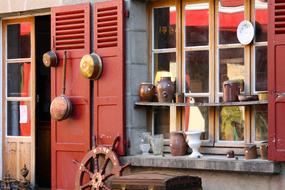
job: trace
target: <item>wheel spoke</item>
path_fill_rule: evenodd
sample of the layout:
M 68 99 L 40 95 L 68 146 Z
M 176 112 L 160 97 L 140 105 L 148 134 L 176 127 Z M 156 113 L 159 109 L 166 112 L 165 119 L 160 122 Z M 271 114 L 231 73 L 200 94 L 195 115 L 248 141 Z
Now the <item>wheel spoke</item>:
M 100 172 L 99 171 L 99 163 L 98 158 L 99 160 L 99 155 L 95 155 L 95 158 L 93 155 L 94 165 L 94 173 Z
M 92 181 L 89 181 L 89 182 L 79 187 L 82 189 L 83 189 L 89 186 L 92 186 Z
M 90 177 L 91 178 L 92 178 L 94 174 L 85 167 L 85 166 L 82 165 L 80 166 L 84 168 L 80 170 L 83 171 L 87 173 Z
M 112 190 L 104 184 L 102 186 L 103 189 L 108 190 Z
M 102 181 L 105 181 L 110 177 L 114 175 L 115 174 L 111 173 L 103 177 Z
M 105 171 L 107 166 L 110 159 L 105 157 L 105 161 L 102 168 L 101 169 L 100 174 L 103 175 L 105 174 Z

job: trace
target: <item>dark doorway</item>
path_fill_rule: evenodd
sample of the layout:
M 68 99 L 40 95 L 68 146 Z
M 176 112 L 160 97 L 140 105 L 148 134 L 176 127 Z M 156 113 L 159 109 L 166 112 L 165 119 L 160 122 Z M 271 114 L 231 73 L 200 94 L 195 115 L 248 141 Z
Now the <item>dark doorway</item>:
M 35 17 L 35 37 L 36 69 L 36 92 L 37 96 L 36 105 L 36 183 L 38 187 L 49 188 L 51 187 L 51 135 L 51 128 L 49 108 L 50 104 L 50 68 L 45 67 L 42 62 L 42 55 L 46 52 L 50 50 L 50 15 L 46 16 L 41 16 Z

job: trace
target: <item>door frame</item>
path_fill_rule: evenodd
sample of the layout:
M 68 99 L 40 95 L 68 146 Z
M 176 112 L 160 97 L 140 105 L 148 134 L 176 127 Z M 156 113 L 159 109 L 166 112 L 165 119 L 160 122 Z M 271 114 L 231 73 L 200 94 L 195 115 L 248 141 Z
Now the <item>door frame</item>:
M 8 147 L 6 146 L 7 142 L 15 142 L 17 146 L 16 154 L 16 161 L 17 159 L 16 168 L 16 176 L 11 176 L 19 179 L 20 175 L 20 169 L 24 166 L 19 166 L 18 161 L 20 154 L 18 151 L 19 144 L 24 143 L 30 143 L 30 155 L 28 152 L 30 159 L 30 164 L 29 171 L 30 179 L 32 184 L 35 184 L 35 102 L 36 93 L 35 91 L 36 79 L 35 74 L 36 76 L 35 69 L 36 65 L 35 64 L 35 24 L 34 17 L 26 17 L 24 18 L 3 19 L 1 24 L 2 30 L 2 62 L 2 93 L 2 132 L 2 139 L 3 145 L 2 143 L 3 148 L 2 152 L 3 166 L 3 174 L 5 174 L 5 170 L 7 162 L 7 158 L 6 153 Z M 6 78 L 6 61 L 7 45 L 6 41 L 7 27 L 8 24 L 20 23 L 22 22 L 31 22 L 31 55 L 29 59 L 27 59 L 31 64 L 30 77 L 30 89 L 31 87 L 30 96 L 24 100 L 29 101 L 31 109 L 30 111 L 31 131 L 31 135 L 28 137 L 18 137 L 20 136 L 15 137 L 6 135 L 6 99 L 7 101 L 6 94 L 7 85 Z

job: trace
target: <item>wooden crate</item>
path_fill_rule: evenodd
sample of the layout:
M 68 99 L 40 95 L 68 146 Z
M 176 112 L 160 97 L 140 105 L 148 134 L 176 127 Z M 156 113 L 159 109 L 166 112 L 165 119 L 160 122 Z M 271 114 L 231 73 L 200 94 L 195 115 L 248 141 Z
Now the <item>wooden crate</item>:
M 202 184 L 201 179 L 202 178 L 198 177 L 183 175 L 179 175 L 170 173 L 155 171 L 150 171 L 146 172 L 142 172 L 120 177 L 114 178 L 112 180 L 112 189 L 115 190 L 202 190 Z

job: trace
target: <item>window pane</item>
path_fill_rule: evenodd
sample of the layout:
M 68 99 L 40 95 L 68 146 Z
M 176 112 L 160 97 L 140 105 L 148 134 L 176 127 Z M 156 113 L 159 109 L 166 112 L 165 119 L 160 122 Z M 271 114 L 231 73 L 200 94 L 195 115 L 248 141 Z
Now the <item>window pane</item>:
M 240 22 L 244 20 L 244 2 L 243 0 L 235 1 L 231 1 L 227 0 L 227 1 L 224 0 L 219 2 L 219 18 L 218 22 L 219 26 L 219 43 L 222 44 L 226 44 L 239 43 L 239 42 L 236 35 L 236 30 Z
M 261 0 L 255 0 L 255 21 L 256 19 L 255 26 L 255 40 L 256 42 L 267 41 L 267 34 L 268 14 L 268 10 L 267 1 Z
M 206 51 L 195 51 L 187 52 L 185 53 L 186 69 L 185 82 L 186 88 L 186 92 L 188 92 L 195 93 L 209 92 L 209 53 L 206 49 Z
M 258 105 L 254 106 L 254 112 L 255 130 L 255 140 L 258 141 L 266 141 L 268 138 L 268 110 L 267 105 Z
M 165 75 L 165 74 L 172 77 L 172 81 L 175 81 L 176 73 L 176 53 L 160 53 L 158 54 L 154 54 L 154 74 L 155 84 L 159 81 L 161 76 Z
M 159 107 L 155 108 L 153 112 L 154 116 L 154 134 L 163 134 L 165 139 L 166 138 L 168 139 L 170 136 L 170 109 L 168 107 L 164 107 L 158 108 Z
M 7 135 L 10 136 L 30 136 L 31 129 L 30 116 L 30 105 L 28 102 L 20 101 L 8 101 L 7 104 Z
M 204 140 L 210 139 L 209 138 L 209 111 L 208 107 L 204 107 L 186 106 L 185 109 L 185 129 L 187 129 L 191 131 L 203 131 L 202 135 L 201 133 L 201 139 Z M 191 97 L 190 100 L 187 97 L 187 101 L 199 103 L 197 102 L 208 102 L 208 98 L 198 97 Z
M 155 8 L 154 11 L 154 40 L 153 38 L 154 44 L 154 49 L 173 48 L 177 47 L 176 46 L 176 9 L 173 5 L 173 7 Z
M 209 3 L 198 3 L 196 4 L 186 5 L 185 8 L 185 32 L 186 46 L 197 46 L 208 45 L 209 43 Z
M 254 90 L 259 91 L 267 91 L 267 46 L 264 46 L 260 47 L 255 47 L 255 63 L 256 69 L 255 67 L 256 89 Z
M 244 111 L 244 107 L 233 106 L 229 106 L 227 107 L 223 107 L 220 109 L 219 118 L 219 138 L 220 140 L 229 141 L 240 141 L 244 140 L 244 118 L 245 120 Z
M 7 96 L 10 97 L 28 97 L 30 94 L 30 74 L 31 64 L 29 63 L 10 63 L 8 64 L 7 65 L 7 88 L 8 92 Z
M 245 75 L 244 56 L 244 49 L 242 48 L 233 48 L 229 49 L 220 49 L 219 52 L 219 65 L 220 63 L 219 72 L 219 86 L 220 92 L 222 92 L 223 84 L 223 82 L 227 80 L 240 79 L 245 79 Z
M 7 49 L 8 59 L 17 58 L 29 58 L 31 55 L 31 23 L 27 22 L 22 22 L 24 23 L 16 24 L 12 24 L 7 26 Z

